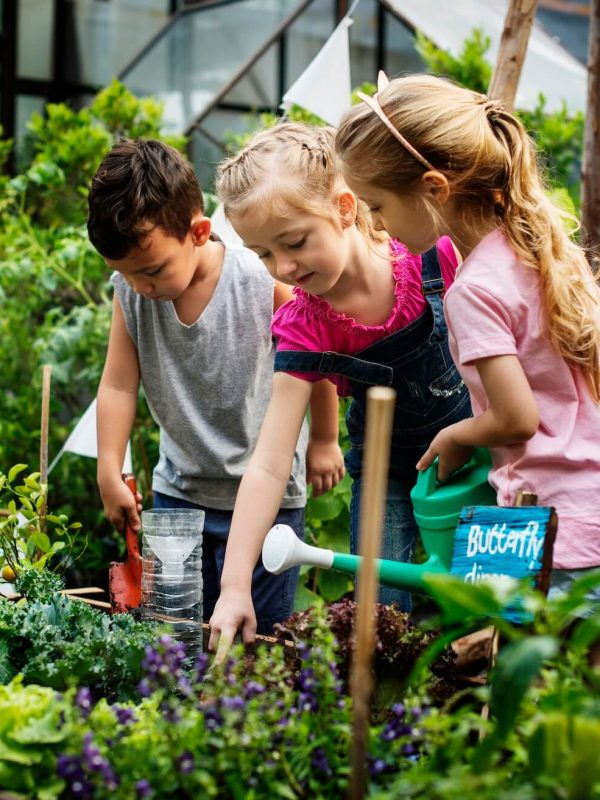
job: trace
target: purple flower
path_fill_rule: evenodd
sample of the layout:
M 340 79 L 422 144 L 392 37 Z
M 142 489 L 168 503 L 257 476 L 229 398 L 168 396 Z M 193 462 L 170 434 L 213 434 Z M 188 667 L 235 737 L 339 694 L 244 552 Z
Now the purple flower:
M 126 725 L 131 723 L 135 723 L 137 719 L 133 708 L 127 707 L 115 704 L 111 707 L 119 724 L 122 725 Z
M 179 710 L 176 704 L 170 701 L 166 700 L 161 703 L 159 707 L 165 721 L 174 724 L 180 721 L 181 715 Z
M 370 776 L 374 777 L 388 769 L 388 763 L 383 759 L 381 758 L 373 760 L 369 767 Z
M 75 705 L 81 710 L 81 714 L 84 718 L 88 716 L 93 706 L 91 690 L 87 687 L 81 687 L 76 694 L 75 699 Z
M 138 683 L 138 692 L 141 697 L 146 698 L 151 696 L 153 691 L 151 686 L 149 680 L 144 678 Z
M 209 663 L 209 659 L 208 654 L 204 653 L 200 653 L 197 657 L 194 666 L 194 683 L 199 684 L 203 682 L 208 668 Z
M 313 769 L 326 775 L 330 775 L 332 771 L 325 752 L 322 748 L 318 747 L 313 750 L 311 758 L 311 764 Z
M 239 696 L 235 696 L 233 697 L 224 697 L 222 700 L 222 706 L 228 710 L 239 711 L 243 710 L 245 708 L 246 704 L 243 698 Z
M 66 779 L 77 777 L 84 778 L 84 773 L 78 756 L 62 754 L 57 758 L 57 775 Z
M 199 706 L 199 710 L 203 713 L 205 725 L 208 730 L 214 730 L 220 727 L 223 723 L 223 718 L 217 708 L 212 704 L 204 704 Z
M 138 799 L 139 798 L 151 798 L 154 793 L 151 785 L 148 780 L 143 779 L 136 782 L 135 786 Z
M 194 768 L 194 759 L 192 754 L 190 751 L 186 751 L 180 755 L 177 760 L 178 770 L 183 774 L 187 774 L 191 772 Z
M 265 689 L 264 685 L 252 680 L 246 682 L 243 692 L 246 699 L 250 699 L 265 692 Z

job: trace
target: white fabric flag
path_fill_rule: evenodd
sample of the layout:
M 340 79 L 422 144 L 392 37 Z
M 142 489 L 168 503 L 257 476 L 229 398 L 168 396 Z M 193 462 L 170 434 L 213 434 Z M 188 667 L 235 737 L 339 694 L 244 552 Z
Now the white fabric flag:
M 211 229 L 227 244 L 234 246 L 243 246 L 242 240 L 238 235 L 227 218 L 224 212 L 224 207 L 221 202 L 214 211 L 211 217 Z
M 342 116 L 351 106 L 351 85 L 349 39 L 348 31 L 353 22 L 351 18 L 345 16 L 314 59 L 285 94 L 281 105 L 286 110 L 293 104 L 297 104 L 320 117 L 333 126 L 338 126 Z
M 88 457 L 97 458 L 96 412 L 96 397 L 94 399 L 83 415 L 52 462 L 48 470 L 49 473 L 55 466 L 64 452 L 69 452 Z M 133 472 L 130 443 L 128 441 L 123 468 L 123 472 Z

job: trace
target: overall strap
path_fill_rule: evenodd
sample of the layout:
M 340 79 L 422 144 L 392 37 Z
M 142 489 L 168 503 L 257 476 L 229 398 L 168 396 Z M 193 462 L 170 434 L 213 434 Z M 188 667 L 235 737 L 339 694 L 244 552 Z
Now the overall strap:
M 446 287 L 441 272 L 441 267 L 438 256 L 437 246 L 434 246 L 421 255 L 422 267 L 422 289 L 423 293 L 426 298 L 431 294 L 439 294 L 443 293 Z
M 443 279 L 436 245 L 421 255 L 422 267 L 422 288 L 423 294 L 432 311 L 434 322 L 434 329 L 430 340 L 443 340 L 446 336 L 446 325 L 443 313 L 442 294 L 445 290 L 445 283 Z
M 316 372 L 324 375 L 337 374 L 354 381 L 370 385 L 376 385 L 391 386 L 393 381 L 393 371 L 391 367 L 382 365 L 351 356 L 328 351 L 324 352 L 314 352 L 281 350 L 276 352 L 274 367 L 275 371 L 300 372 Z

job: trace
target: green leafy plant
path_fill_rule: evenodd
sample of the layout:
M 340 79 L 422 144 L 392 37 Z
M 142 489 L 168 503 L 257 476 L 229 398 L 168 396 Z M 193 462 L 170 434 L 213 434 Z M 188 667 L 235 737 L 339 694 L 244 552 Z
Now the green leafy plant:
M 40 474 L 36 472 L 25 476 L 19 484 L 14 481 L 28 468 L 26 464 L 17 464 L 10 469 L 7 474 L 0 472 L 0 504 L 5 506 L 4 515 L 0 517 L 0 565 L 4 564 L 9 567 L 14 577 L 29 570 L 42 570 L 53 556 L 64 548 L 70 539 L 72 532 L 81 528 L 81 524 L 77 522 L 69 524 L 66 515 L 47 514 L 47 486 L 40 484 L 39 480 Z
M 71 686 L 84 686 L 97 697 L 103 696 L 114 699 L 129 699 L 135 695 L 135 689 L 141 678 L 141 666 L 146 646 L 156 639 L 158 627 L 155 623 L 137 621 L 129 614 L 110 616 L 84 603 L 75 601 L 56 592 L 39 600 L 31 600 L 22 606 L 14 602 L 4 601 L 0 603 L 0 673 L 6 682 L 19 673 L 24 681 L 63 690 Z

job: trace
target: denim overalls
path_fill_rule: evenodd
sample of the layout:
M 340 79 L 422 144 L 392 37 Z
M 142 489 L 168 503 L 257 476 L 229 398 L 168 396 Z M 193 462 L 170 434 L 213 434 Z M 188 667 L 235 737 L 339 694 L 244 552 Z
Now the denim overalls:
M 351 550 L 357 552 L 360 486 L 365 430 L 366 392 L 370 385 L 392 386 L 397 392 L 391 445 L 388 494 L 382 543 L 382 558 L 407 561 L 411 559 L 416 529 L 409 493 L 416 479 L 415 465 L 440 429 L 472 415 L 468 392 L 450 356 L 441 295 L 445 289 L 435 246 L 422 255 L 422 290 L 429 306 L 420 317 L 407 326 L 353 355 L 345 355 L 329 352 L 277 351 L 275 359 L 275 371 L 320 372 L 325 376 L 335 374 L 345 376 L 351 384 L 353 399 L 346 415 L 346 419 L 351 448 L 345 458 L 347 470 L 353 479 L 351 514 Z M 410 608 L 410 593 L 384 587 L 380 591 L 380 602 L 397 602 L 403 611 Z

